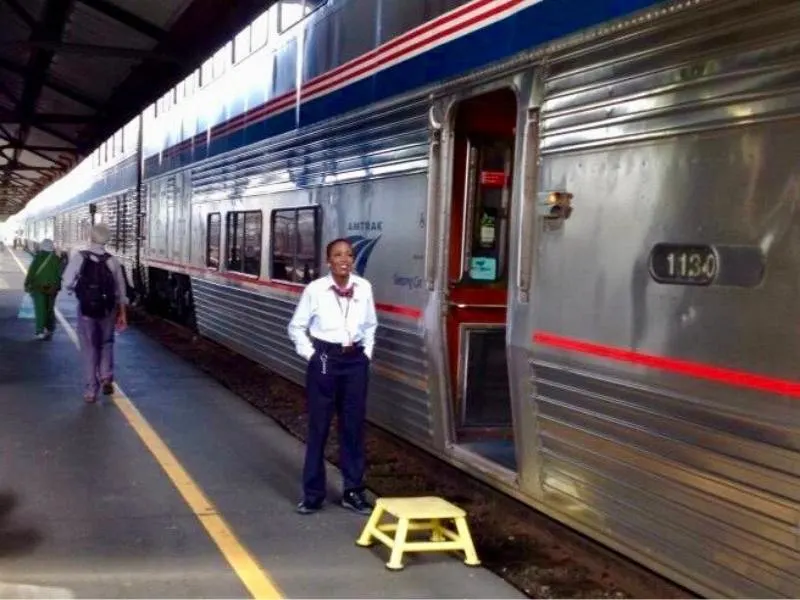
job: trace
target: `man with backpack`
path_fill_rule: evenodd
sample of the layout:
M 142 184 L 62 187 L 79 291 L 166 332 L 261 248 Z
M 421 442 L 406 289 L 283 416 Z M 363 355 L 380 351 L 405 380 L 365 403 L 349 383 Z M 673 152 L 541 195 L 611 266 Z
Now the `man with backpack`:
M 85 402 L 95 402 L 99 388 L 106 395 L 113 394 L 113 352 L 115 325 L 121 332 L 127 325 L 127 286 L 119 262 L 104 249 L 111 235 L 108 227 L 101 223 L 94 226 L 91 232 L 91 243 L 88 249 L 75 253 L 69 262 L 63 276 L 64 288 L 78 297 L 78 333 L 83 361 L 85 383 L 84 396 Z

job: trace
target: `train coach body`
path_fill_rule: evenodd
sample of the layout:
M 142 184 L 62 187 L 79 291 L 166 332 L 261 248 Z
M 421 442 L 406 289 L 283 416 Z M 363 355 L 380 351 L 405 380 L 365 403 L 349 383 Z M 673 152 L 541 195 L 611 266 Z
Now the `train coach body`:
M 711 596 L 790 597 L 800 593 L 800 469 L 800 373 L 794 359 L 797 282 L 798 185 L 800 6 L 789 0 L 702 0 L 660 4 L 631 0 L 575 8 L 560 0 L 391 1 L 331 0 L 313 3 L 307 19 L 279 34 L 283 4 L 274 7 L 273 40 L 169 110 L 144 112 L 137 158 L 126 158 L 70 200 L 29 211 L 29 239 L 102 199 L 119 222 L 140 223 L 134 266 L 148 269 L 149 293 L 178 301 L 201 333 L 303 385 L 305 366 L 292 349 L 285 330 L 303 284 L 324 272 L 324 243 L 348 236 L 356 249 L 356 268 L 374 284 L 380 319 L 370 399 L 370 420 L 700 593 Z M 373 27 L 344 27 L 358 15 Z M 119 216 L 126 201 L 141 209 Z

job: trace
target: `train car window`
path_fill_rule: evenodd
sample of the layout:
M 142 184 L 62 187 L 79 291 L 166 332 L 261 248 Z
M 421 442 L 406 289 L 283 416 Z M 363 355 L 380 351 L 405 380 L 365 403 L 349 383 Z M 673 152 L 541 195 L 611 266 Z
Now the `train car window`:
M 304 16 L 308 16 L 313 12 L 324 5 L 328 0 L 306 0 L 304 11 Z
M 334 67 L 335 54 L 333 30 L 331 17 L 318 20 L 306 30 L 304 43 L 305 47 L 303 65 L 304 70 L 303 77 L 307 81 L 328 71 Z
M 318 277 L 321 249 L 319 230 L 320 225 L 319 207 L 274 210 L 271 219 L 271 238 L 272 242 L 271 255 L 272 268 L 271 279 L 307 284 Z
M 334 37 L 338 51 L 337 63 L 341 65 L 370 51 L 376 47 L 376 32 L 374 28 L 352 27 L 352 23 L 368 23 L 377 22 L 379 18 L 378 9 L 378 3 L 367 0 L 353 0 L 344 4 L 335 14 L 333 18 L 334 26 Z
M 296 68 L 298 45 L 296 38 L 292 38 L 281 48 L 273 55 L 273 87 L 275 95 L 281 95 L 290 92 L 295 88 L 296 82 Z
M 305 0 L 281 0 L 280 4 L 279 21 L 279 31 L 282 33 L 290 28 L 304 17 L 304 4 Z
M 226 254 L 227 258 L 226 265 L 228 270 L 256 276 L 260 275 L 261 260 L 262 216 L 260 211 L 242 211 L 229 213 L 226 218 Z
M 220 212 L 208 214 L 207 221 L 206 267 L 218 270 L 220 263 L 221 218 Z
M 229 63 L 232 59 L 233 54 L 232 51 L 232 45 L 230 42 L 218 50 L 213 57 L 213 73 L 212 75 L 214 79 L 220 78 L 226 71 Z
M 248 25 L 234 38 L 234 63 L 239 63 L 251 53 L 251 27 Z
M 489 137 L 484 139 L 474 136 L 468 148 L 468 176 L 467 203 L 469 232 L 467 239 L 467 249 L 465 276 L 472 282 L 493 283 L 504 280 L 506 273 L 506 250 L 508 233 L 508 212 L 513 150 L 513 139 L 504 138 L 496 139 Z
M 119 129 L 113 136 L 114 150 L 115 155 L 123 155 L 123 129 Z
M 213 57 L 204 62 L 200 70 L 200 79 L 199 86 L 203 87 L 207 85 L 211 82 L 213 78 L 212 74 L 213 68 Z
M 400 35 L 421 24 L 425 21 L 425 12 L 426 0 L 404 0 L 401 2 L 384 2 L 381 7 L 380 18 L 379 36 L 378 43 L 380 44 L 390 40 Z
M 254 52 L 266 44 L 268 40 L 268 35 L 269 31 L 268 27 L 269 11 L 265 11 L 258 18 L 254 20 L 251 26 L 251 35 L 252 33 L 250 51 Z
M 431 20 L 468 2 L 470 0 L 426 0 L 425 15 L 425 21 Z

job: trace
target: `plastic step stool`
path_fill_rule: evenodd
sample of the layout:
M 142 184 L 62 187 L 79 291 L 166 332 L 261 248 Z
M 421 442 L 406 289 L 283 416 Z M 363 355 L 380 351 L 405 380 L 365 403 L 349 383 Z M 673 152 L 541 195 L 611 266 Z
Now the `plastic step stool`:
M 377 500 L 373 511 L 357 542 L 359 546 L 367 547 L 373 544 L 375 538 L 391 549 L 391 556 L 385 567 L 391 570 L 403 570 L 402 556 L 405 552 L 462 551 L 465 557 L 464 563 L 469 566 L 476 566 L 480 565 L 466 520 L 466 511 L 441 498 L 435 497 L 410 497 L 408 498 L 381 498 Z M 429 541 L 407 541 L 409 531 L 431 531 Z M 380 523 L 381 519 L 386 513 L 398 519 L 396 523 Z M 443 522 L 452 520 L 455 525 L 455 530 L 446 527 Z M 388 535 L 391 531 L 395 533 L 393 538 Z

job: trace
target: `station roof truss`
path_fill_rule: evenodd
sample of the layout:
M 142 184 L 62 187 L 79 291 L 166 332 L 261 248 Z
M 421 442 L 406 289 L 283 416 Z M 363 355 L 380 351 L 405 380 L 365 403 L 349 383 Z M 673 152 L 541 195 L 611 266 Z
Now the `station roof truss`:
M 184 78 L 276 0 L 0 0 L 0 222 L 20 210 L 36 195 Z

